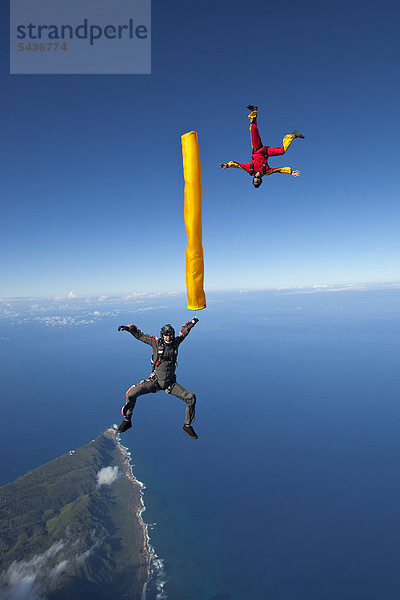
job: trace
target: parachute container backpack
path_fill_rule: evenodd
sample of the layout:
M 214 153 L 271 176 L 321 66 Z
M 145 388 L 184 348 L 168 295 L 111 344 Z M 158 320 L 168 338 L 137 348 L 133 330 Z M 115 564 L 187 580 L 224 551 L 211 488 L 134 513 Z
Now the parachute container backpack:
M 204 289 L 204 262 L 202 242 L 202 184 L 199 145 L 196 131 L 192 131 L 181 136 L 182 144 L 184 178 L 185 182 L 184 195 L 184 217 L 187 237 L 186 260 L 186 282 L 188 302 L 187 309 L 192 310 L 200 310 L 206 308 L 206 301 Z

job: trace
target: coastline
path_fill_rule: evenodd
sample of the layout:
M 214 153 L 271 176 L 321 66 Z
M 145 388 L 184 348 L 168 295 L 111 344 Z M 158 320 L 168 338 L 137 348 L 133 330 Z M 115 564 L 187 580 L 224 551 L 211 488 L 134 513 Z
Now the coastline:
M 134 476 L 132 467 L 130 463 L 131 459 L 131 455 L 129 449 L 122 445 L 119 435 L 114 428 L 110 428 L 105 431 L 104 435 L 112 438 L 119 453 L 123 473 L 133 486 L 139 500 L 135 505 L 136 507 L 134 518 L 134 527 L 135 533 L 141 537 L 142 552 L 140 553 L 143 559 L 144 578 L 143 589 L 141 595 L 141 600 L 146 600 L 147 589 L 151 576 L 151 551 L 149 542 L 148 527 L 143 521 L 142 514 L 145 509 L 143 498 L 143 491 L 146 486 Z
M 164 588 L 166 581 L 164 569 L 164 562 L 156 553 L 150 542 L 149 529 L 150 525 L 146 524 L 143 519 L 142 515 L 146 508 L 144 502 L 144 497 L 145 484 L 137 479 L 134 475 L 130 449 L 121 443 L 121 438 L 114 428 L 107 429 L 105 434 L 109 433 L 119 451 L 123 472 L 127 478 L 134 487 L 140 500 L 136 505 L 135 519 L 137 524 L 136 530 L 140 532 L 142 540 L 143 556 L 146 576 L 141 597 L 141 600 L 146 600 L 149 589 L 149 584 L 152 583 L 152 593 L 154 588 L 154 596 L 155 600 L 166 600 L 167 596 Z

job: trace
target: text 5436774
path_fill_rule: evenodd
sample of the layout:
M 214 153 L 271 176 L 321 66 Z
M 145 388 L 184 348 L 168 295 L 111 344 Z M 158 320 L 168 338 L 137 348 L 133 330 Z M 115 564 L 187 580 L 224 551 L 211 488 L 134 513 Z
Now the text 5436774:
M 49 42 L 39 43 L 24 43 L 20 42 L 22 43 L 18 43 L 18 51 L 22 52 L 25 51 L 41 52 L 60 51 L 67 51 L 67 46 L 66 42 L 62 43 Z

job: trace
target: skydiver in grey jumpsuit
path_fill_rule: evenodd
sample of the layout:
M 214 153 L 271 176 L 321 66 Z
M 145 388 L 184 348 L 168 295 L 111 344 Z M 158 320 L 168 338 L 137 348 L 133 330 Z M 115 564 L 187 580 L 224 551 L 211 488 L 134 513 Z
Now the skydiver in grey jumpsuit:
M 117 331 L 129 331 L 136 339 L 152 346 L 152 362 L 153 370 L 148 379 L 142 381 L 138 384 L 131 386 L 126 393 L 126 403 L 122 409 L 124 419 L 117 431 L 121 433 L 132 427 L 131 420 L 137 397 L 149 393 L 155 393 L 162 390 L 183 400 L 186 404 L 185 422 L 182 430 L 193 439 L 199 438 L 191 425 L 195 419 L 195 408 L 196 398 L 194 394 L 176 382 L 175 370 L 178 351 L 178 347 L 198 321 L 197 316 L 183 326 L 178 336 L 175 337 L 175 331 L 170 324 L 164 325 L 161 330 L 159 338 L 151 336 L 145 334 L 134 325 L 124 326 L 119 326 Z

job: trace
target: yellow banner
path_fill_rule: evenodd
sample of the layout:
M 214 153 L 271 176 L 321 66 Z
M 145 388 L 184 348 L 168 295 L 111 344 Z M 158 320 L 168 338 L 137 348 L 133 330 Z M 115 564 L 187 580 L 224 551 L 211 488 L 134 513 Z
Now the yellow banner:
M 184 217 L 187 236 L 186 261 L 186 281 L 189 310 L 199 310 L 206 307 L 206 301 L 204 289 L 204 263 L 202 241 L 202 184 L 199 145 L 196 131 L 192 131 L 181 136 L 182 145 L 184 177 L 185 181 L 184 198 Z

